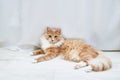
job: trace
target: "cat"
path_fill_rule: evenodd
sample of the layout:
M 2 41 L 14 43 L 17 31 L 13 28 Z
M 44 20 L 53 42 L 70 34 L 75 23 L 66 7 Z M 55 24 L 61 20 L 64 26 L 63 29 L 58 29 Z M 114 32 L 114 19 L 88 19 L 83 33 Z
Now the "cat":
M 101 52 L 92 47 L 83 41 L 79 39 L 64 39 L 61 32 L 61 29 L 57 28 L 53 28 L 47 27 L 46 32 L 44 33 L 40 39 L 41 44 L 41 48 L 43 48 L 34 52 L 33 51 L 33 55 L 44 53 L 45 53 L 45 55 L 41 57 L 36 58 L 35 61 L 38 62 L 45 61 L 56 57 L 60 55 L 61 55 L 64 60 L 72 61 L 77 62 L 78 62 L 80 63 L 73 68 L 78 69 L 84 67 L 88 68 L 85 70 L 90 71 L 103 71 L 111 68 L 112 67 L 112 63 L 110 59 L 107 57 L 101 54 Z

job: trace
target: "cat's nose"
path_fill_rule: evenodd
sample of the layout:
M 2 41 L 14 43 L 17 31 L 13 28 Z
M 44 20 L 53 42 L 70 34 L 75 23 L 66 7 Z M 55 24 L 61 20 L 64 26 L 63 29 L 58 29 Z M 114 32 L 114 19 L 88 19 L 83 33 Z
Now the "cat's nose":
M 50 39 L 53 41 L 54 41 L 54 39 Z

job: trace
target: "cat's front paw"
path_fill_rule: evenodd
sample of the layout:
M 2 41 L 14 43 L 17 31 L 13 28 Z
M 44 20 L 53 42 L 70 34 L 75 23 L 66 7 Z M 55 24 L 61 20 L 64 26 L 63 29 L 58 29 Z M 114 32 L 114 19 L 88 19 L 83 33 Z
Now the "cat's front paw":
M 31 55 L 29 56 L 33 56 L 34 55 L 33 52 L 28 53 Z

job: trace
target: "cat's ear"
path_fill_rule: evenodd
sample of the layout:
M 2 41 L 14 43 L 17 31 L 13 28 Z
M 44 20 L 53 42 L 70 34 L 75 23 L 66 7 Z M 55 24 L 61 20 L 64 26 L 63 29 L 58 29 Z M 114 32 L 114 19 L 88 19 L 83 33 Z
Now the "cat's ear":
M 51 31 L 51 28 L 48 26 L 47 25 L 46 31 L 49 32 Z
M 61 34 L 61 29 L 59 28 L 55 31 L 59 34 Z

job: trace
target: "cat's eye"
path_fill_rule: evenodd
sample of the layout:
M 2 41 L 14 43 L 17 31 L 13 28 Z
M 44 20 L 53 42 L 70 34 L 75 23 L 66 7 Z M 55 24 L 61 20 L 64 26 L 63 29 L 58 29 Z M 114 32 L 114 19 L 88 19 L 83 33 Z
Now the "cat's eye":
M 49 37 L 52 37 L 50 34 Z
M 57 36 L 53 36 L 56 38 L 57 38 Z

